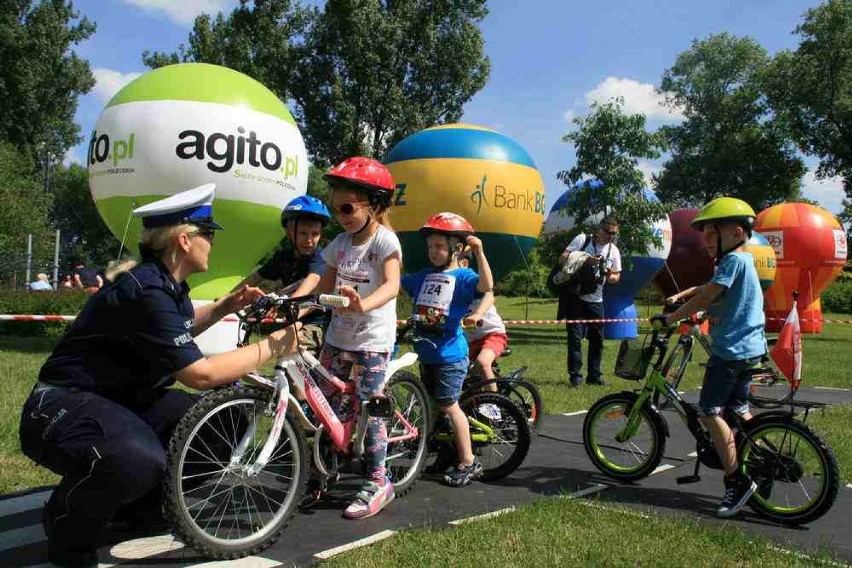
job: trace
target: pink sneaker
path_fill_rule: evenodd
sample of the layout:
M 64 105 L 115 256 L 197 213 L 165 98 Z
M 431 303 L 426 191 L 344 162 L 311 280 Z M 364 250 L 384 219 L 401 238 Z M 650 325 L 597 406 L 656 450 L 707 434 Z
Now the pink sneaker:
M 395 496 L 392 483 L 387 478 L 384 485 L 379 485 L 374 481 L 368 481 L 364 487 L 356 496 L 353 502 L 348 506 L 344 512 L 344 517 L 351 520 L 367 518 L 377 514 L 389 503 L 393 500 Z

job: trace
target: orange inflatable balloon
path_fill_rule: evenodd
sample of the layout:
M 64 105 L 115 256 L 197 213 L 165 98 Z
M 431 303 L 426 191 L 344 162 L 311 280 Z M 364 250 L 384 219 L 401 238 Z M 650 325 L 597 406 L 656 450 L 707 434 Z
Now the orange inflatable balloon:
M 847 245 L 845 232 L 836 218 L 821 208 L 806 203 L 784 203 L 769 208 L 759 213 L 756 220 L 755 229 L 763 235 L 775 250 L 777 267 L 774 282 L 765 293 L 767 322 L 766 331 L 780 331 L 784 320 L 792 306 L 792 293 L 797 290 L 799 295 L 797 304 L 803 333 L 821 333 L 823 324 L 819 295 L 826 289 L 842 270 L 847 257 Z

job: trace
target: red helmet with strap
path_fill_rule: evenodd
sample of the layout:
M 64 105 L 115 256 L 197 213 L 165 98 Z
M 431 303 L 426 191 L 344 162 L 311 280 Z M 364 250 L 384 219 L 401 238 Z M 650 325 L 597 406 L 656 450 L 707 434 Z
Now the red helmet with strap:
M 371 198 L 371 203 L 376 199 L 376 204 L 389 208 L 395 189 L 395 182 L 392 175 L 386 166 L 375 159 L 364 157 L 354 157 L 345 160 L 333 167 L 322 178 L 330 183 L 337 181 L 365 191 Z
M 456 236 L 463 239 L 475 233 L 474 228 L 465 218 L 457 214 L 449 212 L 441 212 L 431 216 L 426 223 L 419 230 L 420 234 L 425 237 L 430 234 L 437 233 L 444 234 L 448 236 Z

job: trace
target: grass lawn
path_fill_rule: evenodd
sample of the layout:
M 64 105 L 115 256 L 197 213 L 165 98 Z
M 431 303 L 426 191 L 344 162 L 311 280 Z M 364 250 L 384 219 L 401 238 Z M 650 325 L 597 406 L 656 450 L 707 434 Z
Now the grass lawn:
M 390 540 L 333 560 L 330 565 L 355 566 L 391 563 L 399 566 L 496 564 L 510 566 L 536 564 L 629 565 L 662 563 L 666 565 L 789 566 L 806 562 L 772 548 L 767 541 L 746 535 L 735 529 L 704 526 L 693 519 L 646 518 L 583 502 L 558 499 L 545 500 L 498 518 L 448 530 L 441 528 L 406 531 Z M 636 388 L 636 384 L 607 375 L 614 365 L 617 341 L 606 341 L 602 366 L 608 386 L 568 389 L 566 371 L 566 334 L 563 326 L 542 325 L 538 326 L 512 326 L 509 331 L 513 354 L 501 362 L 505 371 L 527 365 L 527 377 L 541 389 L 546 413 L 561 413 L 585 409 L 607 393 Z M 0 374 L 5 380 L 4 396 L 0 397 L 0 494 L 55 483 L 57 478 L 22 456 L 18 447 L 17 429 L 21 405 L 31 389 L 40 368 L 56 339 L 0 337 Z M 848 372 L 852 325 L 826 324 L 822 335 L 804 337 L 804 385 L 852 388 L 852 377 Z M 852 482 L 852 406 L 841 406 L 813 414 L 809 422 L 829 443 L 837 454 L 843 484 Z M 554 319 L 556 309 L 555 302 L 520 298 L 498 298 L 498 310 L 505 319 Z M 696 349 L 696 357 L 681 385 L 682 389 L 699 388 L 703 372 L 704 354 Z M 653 314 L 651 309 L 641 308 L 642 316 Z M 536 526 L 533 532 L 522 527 Z

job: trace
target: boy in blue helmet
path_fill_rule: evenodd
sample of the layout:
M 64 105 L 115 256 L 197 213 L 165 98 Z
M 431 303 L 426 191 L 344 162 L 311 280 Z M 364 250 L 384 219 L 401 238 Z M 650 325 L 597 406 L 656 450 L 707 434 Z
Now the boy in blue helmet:
M 281 288 L 286 290 L 290 298 L 312 293 L 325 271 L 325 264 L 322 258 L 322 249 L 318 246 L 324 228 L 331 218 L 330 213 L 324 203 L 315 197 L 304 195 L 291 200 L 282 210 L 281 222 L 290 243 L 285 243 L 276 251 L 271 259 L 247 277 L 236 289 L 245 285 L 256 286 L 261 280 L 280 281 Z

